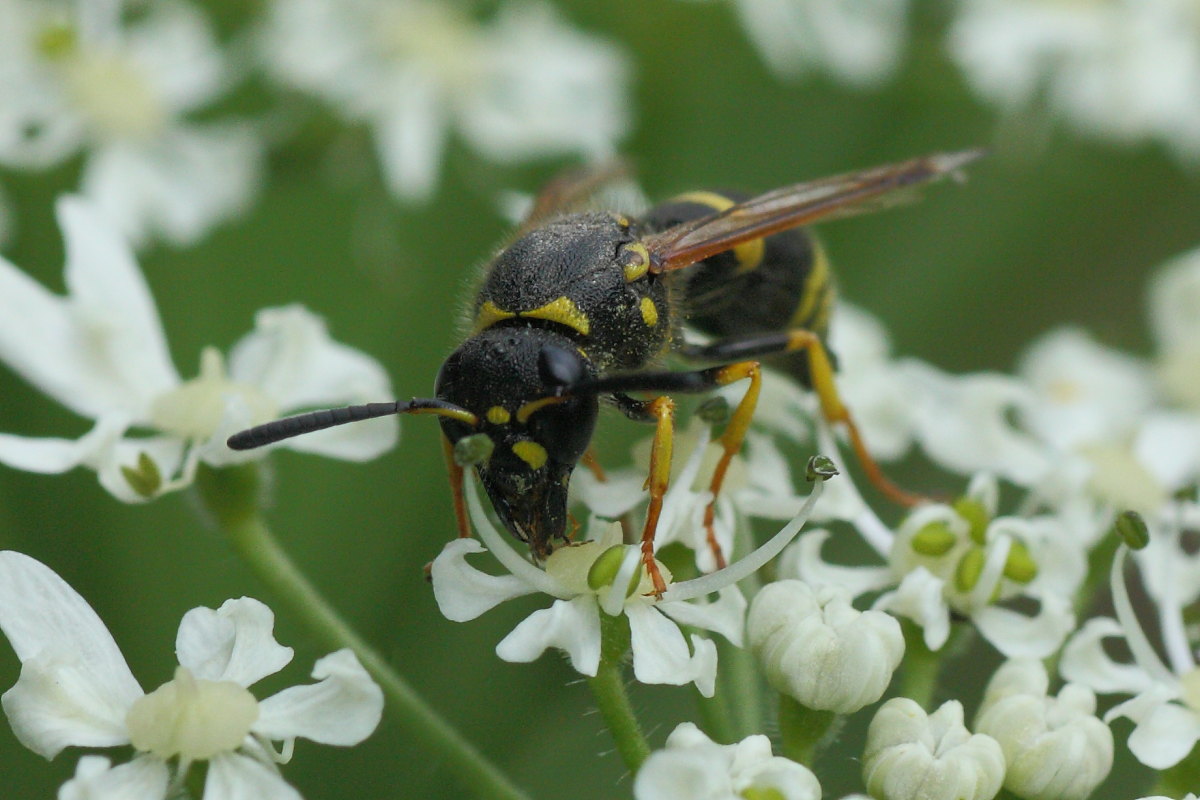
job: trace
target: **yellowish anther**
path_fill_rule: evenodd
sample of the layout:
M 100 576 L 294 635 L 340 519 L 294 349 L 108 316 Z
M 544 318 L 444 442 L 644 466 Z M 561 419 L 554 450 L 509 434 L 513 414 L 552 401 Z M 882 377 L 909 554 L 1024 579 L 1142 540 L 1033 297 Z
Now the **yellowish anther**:
M 588 587 L 594 591 L 598 591 L 608 586 L 612 585 L 618 574 L 628 548 L 624 545 L 614 545 L 603 552 L 592 564 L 588 571 L 587 578 Z M 626 597 L 633 595 L 637 590 L 642 578 L 644 568 L 641 561 L 631 577 L 626 590 Z
M 1031 555 L 1026 545 L 1020 542 L 1013 541 L 1011 545 L 1005 564 L 1003 572 L 1004 577 L 1022 584 L 1027 584 L 1036 578 L 1039 570 L 1038 565 Z
M 752 786 L 741 791 L 740 795 L 743 800 L 788 800 L 782 791 L 774 787 L 760 787 Z
M 519 316 L 526 318 L 536 318 L 558 323 L 571 328 L 583 335 L 587 335 L 590 331 L 590 322 L 588 318 L 569 297 L 561 296 L 553 301 L 533 310 L 519 312 Z
M 625 281 L 630 283 L 637 280 L 646 274 L 650 265 L 650 257 L 647 248 L 639 242 L 633 242 L 623 247 L 620 255 Z
M 531 440 L 521 440 L 512 446 L 513 452 L 532 469 L 536 470 L 541 468 L 546 462 L 548 458 L 547 450 L 539 444 Z
M 503 425 L 508 423 L 511 419 L 511 415 L 509 411 L 501 406 L 492 406 L 486 413 L 486 417 L 489 422 L 495 425 Z
M 508 311 L 501 309 L 492 301 L 488 300 L 481 305 L 476 315 L 475 324 L 475 333 L 487 329 L 497 322 L 505 319 L 509 319 L 518 316 L 515 312 Z
M 953 507 L 957 514 L 968 522 L 970 538 L 977 544 L 982 545 L 986 544 L 986 534 L 990 519 L 987 509 L 978 501 L 969 497 L 961 497 L 954 501 Z
M 643 320 L 647 327 L 653 328 L 657 325 L 659 317 L 657 307 L 651 298 L 647 297 L 643 297 L 640 304 L 640 308 Z
M 187 761 L 209 759 L 219 754 L 236 750 L 246 738 L 259 714 L 258 702 L 245 688 L 233 682 L 196 679 L 186 668 L 179 666 L 174 679 L 134 702 L 125 718 L 131 744 L 139 751 L 151 753 L 163 759 L 178 757 Z
M 986 562 L 986 553 L 981 547 L 971 547 L 959 562 L 955 570 L 954 579 L 955 588 L 960 592 L 967 593 L 973 590 L 978 583 Z
M 922 555 L 936 557 L 944 555 L 952 549 L 959 539 L 944 522 L 931 522 L 919 530 L 911 539 L 911 547 L 917 553 Z
M 157 464 L 145 451 L 141 451 L 138 455 L 136 467 L 121 466 L 121 472 L 133 490 L 145 498 L 153 497 L 162 486 L 162 476 Z
M 48 25 L 38 32 L 36 40 L 36 50 L 42 55 L 51 60 L 59 59 L 76 52 L 79 42 L 78 34 L 74 27 L 63 23 Z

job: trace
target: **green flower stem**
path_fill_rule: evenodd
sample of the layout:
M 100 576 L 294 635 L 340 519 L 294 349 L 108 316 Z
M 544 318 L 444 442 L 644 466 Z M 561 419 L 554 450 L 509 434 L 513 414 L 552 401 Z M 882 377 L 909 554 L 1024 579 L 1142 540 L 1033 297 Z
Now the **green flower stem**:
M 650 753 L 650 748 L 634 711 L 627 692 L 622 671 L 622 664 L 629 645 L 629 633 L 626 618 L 622 615 L 611 617 L 601 612 L 602 655 L 596 676 L 587 679 L 602 716 L 610 731 L 618 751 L 631 774 L 635 774 Z
M 901 696 L 911 699 L 927 711 L 931 710 L 931 705 L 937 685 L 942 660 L 939 654 L 930 650 L 925 643 L 922 628 L 906 620 L 902 624 L 905 641 L 905 651 L 902 674 Z
M 203 468 L 198 472 L 196 484 L 208 510 L 213 513 L 233 548 L 259 579 L 301 619 L 325 647 L 332 649 L 350 648 L 383 690 L 390 714 L 412 736 L 446 761 L 454 775 L 480 797 L 510 800 L 529 800 L 529 796 L 518 788 L 415 692 L 408 682 L 349 626 L 320 594 L 279 546 L 257 511 L 257 469 L 254 464 L 218 470 Z
M 819 751 L 840 729 L 843 718 L 833 712 L 816 710 L 808 708 L 789 696 L 780 694 L 779 725 L 782 739 L 781 746 L 782 755 L 788 758 L 811 768 Z

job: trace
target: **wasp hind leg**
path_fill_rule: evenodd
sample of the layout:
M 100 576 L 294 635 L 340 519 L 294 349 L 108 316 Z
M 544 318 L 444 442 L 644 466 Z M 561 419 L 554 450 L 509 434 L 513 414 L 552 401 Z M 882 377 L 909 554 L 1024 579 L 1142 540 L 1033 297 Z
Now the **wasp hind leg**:
M 631 419 L 642 421 L 653 421 L 656 427 L 651 449 L 649 470 L 645 487 L 649 492 L 650 498 L 641 539 L 642 558 L 646 571 L 652 582 L 655 596 L 661 597 L 667 587 L 656 560 L 654 545 L 657 526 L 669 481 L 673 449 L 675 404 L 671 397 L 661 396 L 645 401 L 637 401 L 621 395 L 617 397 L 620 409 Z
M 687 358 L 722 361 L 751 356 L 758 357 L 803 351 L 807 355 L 810 382 L 819 399 L 822 414 L 831 424 L 840 424 L 845 428 L 856 457 L 871 483 L 890 500 L 905 507 L 911 507 L 925 501 L 926 497 L 903 490 L 888 478 L 867 448 L 852 414 L 842 400 L 837 390 L 833 366 L 828 352 L 817 334 L 804 328 L 785 331 L 753 334 L 725 339 L 706 345 L 685 345 L 677 350 Z

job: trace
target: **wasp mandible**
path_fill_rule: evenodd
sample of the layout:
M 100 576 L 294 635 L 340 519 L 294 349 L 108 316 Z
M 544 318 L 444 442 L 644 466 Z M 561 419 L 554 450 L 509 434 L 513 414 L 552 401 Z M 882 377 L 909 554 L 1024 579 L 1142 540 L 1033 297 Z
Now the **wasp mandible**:
M 227 443 L 233 449 L 250 449 L 332 426 L 390 414 L 433 414 L 439 416 L 460 537 L 471 535 L 463 493 L 464 469 L 473 467 L 503 524 L 541 560 L 568 539 L 568 486 L 573 470 L 588 452 L 601 400 L 611 403 L 630 418 L 655 424 L 648 479 L 649 503 L 641 538 L 643 558 L 658 595 L 667 589 L 653 557 L 655 531 L 669 479 L 675 408 L 669 394 L 704 392 L 742 380 L 750 382 L 718 440 L 723 451 L 712 477 L 705 526 L 719 564 L 722 559 L 713 531 L 713 509 L 729 464 L 744 442 L 762 383 L 758 358 L 787 357 L 789 369 L 818 395 L 824 418 L 843 427 L 869 479 L 894 501 L 910 506 L 922 499 L 892 485 L 872 458 L 836 388 L 833 362 L 824 341 L 835 291 L 824 254 L 801 226 L 877 209 L 915 187 L 952 175 L 981 155 L 979 150 L 939 154 L 782 188 L 746 200 L 708 191 L 683 195 L 654 208 L 638 220 L 619 213 L 562 213 L 564 207 L 596 181 L 594 172 L 561 179 L 542 191 L 514 240 L 490 262 L 472 306 L 472 333 L 442 364 L 432 397 L 317 411 L 267 423 L 236 434 Z M 667 352 L 721 365 L 686 372 L 652 367 Z M 704 346 L 686 341 L 684 323 L 716 338 Z M 643 401 L 629 393 L 655 395 Z

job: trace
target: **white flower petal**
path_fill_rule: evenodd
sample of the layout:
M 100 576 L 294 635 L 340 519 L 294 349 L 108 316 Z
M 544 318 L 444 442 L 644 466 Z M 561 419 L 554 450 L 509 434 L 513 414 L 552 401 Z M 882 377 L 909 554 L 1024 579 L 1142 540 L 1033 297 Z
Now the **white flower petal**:
M 625 613 L 629 621 L 635 678 L 642 683 L 678 685 L 694 682 L 703 696 L 713 696 L 716 672 L 716 650 L 711 641 L 693 635 L 694 655 L 689 649 L 687 642 L 678 626 L 653 607 L 652 603 L 633 600 L 626 605 Z
M 148 402 L 157 394 L 178 385 L 180 379 L 171 359 L 166 339 L 154 300 L 128 244 L 94 208 L 80 198 L 66 197 L 59 200 L 56 208 L 66 245 L 65 279 L 77 323 L 90 323 L 88 348 L 78 353 L 79 359 L 94 359 L 93 347 L 102 346 L 106 357 L 103 365 L 111 374 L 107 381 L 121 381 L 130 396 Z
M 533 593 L 537 590 L 512 574 L 492 575 L 476 569 L 466 562 L 467 554 L 487 552 L 477 540 L 470 538 L 457 538 L 446 543 L 442 551 L 434 560 L 431 567 L 431 576 L 435 599 L 443 615 L 451 621 L 462 622 L 472 620 L 504 601 Z
M 437 86 L 417 70 L 403 70 L 397 74 L 390 91 L 389 108 L 375 120 L 374 133 L 376 147 L 387 183 L 393 194 L 402 199 L 420 201 L 431 196 L 440 169 L 447 124 L 445 102 Z
M 93 466 L 102 462 L 124 433 L 128 422 L 119 416 L 106 415 L 86 434 L 78 440 L 55 438 L 27 437 L 9 434 L 0 434 L 0 462 L 17 469 L 46 474 L 60 474 L 81 465 Z
M 303 800 L 300 794 L 284 780 L 274 768 L 256 760 L 237 754 L 217 755 L 210 760 L 205 785 L 203 800 Z
M 81 190 L 135 245 L 140 245 L 159 237 L 179 247 L 194 244 L 216 225 L 243 214 L 259 189 L 261 168 L 261 146 L 255 133 L 244 123 L 199 124 L 176 125 L 152 141 L 114 141 L 96 149 L 86 163 L 81 179 Z
M 273 740 L 281 740 L 302 737 L 325 744 L 347 746 L 355 745 L 367 738 L 378 726 L 383 706 L 383 693 L 361 665 L 352 651 L 344 648 L 321 659 L 316 663 L 312 675 L 319 683 L 288 688 L 259 703 L 260 716 L 250 730 Z
M 188 668 L 197 678 L 215 681 L 231 681 L 245 688 L 267 676 L 276 673 L 292 660 L 293 649 L 278 644 L 273 637 L 274 614 L 268 607 L 255 599 L 244 597 L 225 601 L 219 609 L 195 608 L 187 612 L 181 621 L 176 640 L 176 652 L 181 665 Z
M 1149 689 L 1155 684 L 1148 674 L 1135 665 L 1116 662 L 1104 650 L 1103 639 L 1109 637 L 1124 638 L 1124 632 L 1118 622 L 1111 618 L 1090 618 L 1065 646 L 1060 664 L 1060 673 L 1069 681 L 1087 686 L 1095 691 L 1103 694 L 1122 693 L 1139 693 Z
M 779 568 L 779 577 L 791 577 L 800 579 L 814 587 L 828 584 L 844 587 L 855 597 L 887 587 L 896 580 L 887 566 L 872 567 L 868 566 L 854 567 L 839 565 L 823 560 L 821 553 L 824 544 L 832 536 L 828 530 L 816 529 L 801 536 L 796 543 L 788 547 L 781 556 Z
M 719 633 L 736 646 L 742 645 L 746 614 L 747 602 L 738 586 L 728 586 L 720 590 L 717 600 L 712 602 L 702 602 L 698 600 L 687 602 L 664 601 L 657 604 L 659 610 L 679 623 Z
M 113 767 L 107 758 L 94 755 L 82 756 L 77 764 L 74 777 L 59 789 L 58 800 L 163 800 L 167 795 L 169 774 L 165 761 L 151 757 L 138 757 L 130 762 Z
M 1032 617 L 995 605 L 984 606 L 972 613 L 972 619 L 982 635 L 1007 658 L 1025 657 L 1036 658 L 1045 658 L 1056 652 L 1066 636 L 1075 629 L 1075 617 L 1068 600 L 1055 593 L 1042 593 L 1038 598 L 1041 606 L 1038 613 Z
M 1160 770 L 1169 768 L 1177 764 L 1187 756 L 1200 738 L 1200 714 L 1176 704 L 1167 702 L 1161 704 L 1137 721 L 1137 726 L 1127 739 L 1130 750 L 1144 765 Z
M 143 693 L 106 627 L 82 597 L 47 567 L 21 553 L 0 551 L 0 625 L 22 663 L 22 678 L 4 696 L 4 707 L 22 743 L 49 758 L 69 744 L 104 746 L 128 741 L 124 734 L 125 712 Z
M 263 309 L 256 314 L 254 330 L 235 345 L 229 357 L 229 374 L 233 381 L 254 386 L 277 404 L 284 413 L 315 407 L 337 406 L 389 400 L 393 395 L 388 377 L 379 363 L 360 351 L 337 342 L 330 337 L 323 321 L 302 306 Z M 287 446 L 297 450 L 351 460 L 368 460 L 393 447 L 398 438 L 398 425 L 394 417 L 385 417 L 318 432 L 289 441 Z
M 896 590 L 882 595 L 874 603 L 873 608 L 909 617 L 923 629 L 925 645 L 932 651 L 940 650 L 950 636 L 950 609 L 943 596 L 944 581 L 931 573 L 924 567 L 918 567 L 906 575 Z
M 527 662 L 535 660 L 548 648 L 554 647 L 566 653 L 573 668 L 586 676 L 595 676 L 599 664 L 601 643 L 599 612 L 594 595 L 586 594 L 567 600 L 556 600 L 550 608 L 537 611 L 523 621 L 497 645 L 496 652 L 499 657 L 510 662 Z

